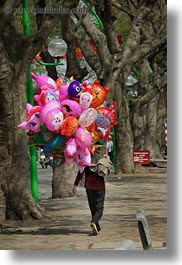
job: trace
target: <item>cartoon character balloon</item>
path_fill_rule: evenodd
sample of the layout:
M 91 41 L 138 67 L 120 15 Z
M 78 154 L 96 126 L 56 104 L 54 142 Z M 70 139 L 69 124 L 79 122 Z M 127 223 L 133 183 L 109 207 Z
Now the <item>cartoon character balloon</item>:
M 91 166 L 91 155 L 88 149 L 86 149 L 84 150 L 78 147 L 76 154 L 76 161 L 78 168 L 81 174 L 83 172 L 86 166 Z
M 65 117 L 72 115 L 74 116 L 78 116 L 80 115 L 82 111 L 80 106 L 78 102 L 68 99 L 63 100 L 60 104 L 60 108 L 62 111 Z
M 79 147 L 83 149 L 90 148 L 92 144 L 92 137 L 90 133 L 86 128 L 80 127 L 79 127 L 76 133 L 76 142 Z
M 63 122 L 64 116 L 63 118 L 63 114 L 61 110 L 57 108 L 54 108 L 47 112 L 44 123 L 45 123 L 46 127 L 51 131 L 58 131 L 60 128 Z
M 40 116 L 40 112 L 42 109 L 42 107 L 38 106 L 32 106 L 32 105 L 28 103 L 26 104 L 27 112 L 27 116 L 26 120 L 22 122 L 22 123 L 17 126 L 19 128 L 29 130 L 33 132 L 39 132 L 40 130 L 40 122 L 41 124 Z
M 64 149 L 65 161 L 68 166 L 74 161 L 76 157 L 77 147 L 76 141 L 74 137 L 72 137 L 66 141 Z
M 82 109 L 86 109 L 89 108 L 90 104 L 91 105 L 93 98 L 93 92 L 91 88 L 84 88 L 81 93 L 79 101 L 80 105 Z
M 60 87 L 63 83 L 63 81 L 64 83 L 63 78 L 59 78 L 55 80 L 56 86 L 57 86 L 56 90 L 60 88 Z
M 115 126 L 118 122 L 116 119 L 116 114 L 108 109 L 108 107 L 103 107 L 96 109 L 98 110 L 98 114 L 103 116 L 109 120 L 110 122 L 111 128 Z
M 78 121 L 76 117 L 72 116 L 69 116 L 65 118 L 62 124 L 61 129 L 61 135 L 64 135 L 69 137 L 70 136 L 74 135 L 76 132 L 78 128 Z
M 69 84 L 68 90 L 68 94 L 70 98 L 74 100 L 79 101 L 80 94 L 83 89 L 83 88 L 80 82 L 76 80 L 72 82 Z
M 68 98 L 69 96 L 68 95 L 68 91 L 69 83 L 63 83 L 59 88 L 59 100 L 62 101 Z
M 95 122 L 97 127 L 105 128 L 106 129 L 110 127 L 110 120 L 105 117 L 101 115 L 97 115 L 96 121 Z
M 65 144 L 64 151 L 70 156 L 71 156 L 75 155 L 77 150 L 77 146 L 76 141 L 74 137 L 72 137 L 68 139 Z
M 60 109 L 60 104 L 59 102 L 55 100 L 50 100 L 52 101 L 48 101 L 44 107 L 42 109 L 40 113 L 40 117 L 41 121 L 45 123 L 46 119 L 46 116 L 49 111 L 53 109 L 57 109 L 56 108 Z
M 84 127 L 88 127 L 89 126 L 96 120 L 97 116 L 97 111 L 93 108 L 89 108 L 85 110 L 81 113 L 81 114 L 78 120 L 80 126 Z
M 43 86 L 47 86 L 47 88 L 54 90 L 56 90 L 56 84 L 54 80 L 50 77 L 46 75 L 36 75 L 36 74 L 32 72 L 30 73 L 32 77 L 35 81 L 38 87 L 41 88 Z
M 90 107 L 96 108 L 103 104 L 104 100 L 105 100 L 107 95 L 110 90 L 110 88 L 109 87 L 105 87 L 101 86 L 100 82 L 101 81 L 97 80 L 93 83 L 92 87 L 93 93 L 93 99 Z
M 57 100 L 58 102 L 58 98 L 56 94 L 51 90 L 46 87 L 48 86 L 42 86 L 41 89 L 41 93 L 39 95 L 35 95 L 34 98 L 35 101 L 38 102 L 39 106 L 44 106 L 48 101 L 53 100 Z
M 100 130 L 96 130 L 91 132 L 92 137 L 92 141 L 94 144 L 100 140 L 103 139 L 103 132 L 100 131 Z

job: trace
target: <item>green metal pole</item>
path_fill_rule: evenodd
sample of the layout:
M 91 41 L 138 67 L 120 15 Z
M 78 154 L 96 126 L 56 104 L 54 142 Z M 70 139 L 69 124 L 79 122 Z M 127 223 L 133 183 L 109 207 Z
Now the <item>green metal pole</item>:
M 116 143 L 115 130 L 116 129 L 112 128 L 111 132 L 113 144 L 113 170 L 115 174 L 116 172 Z
M 30 155 L 30 164 L 31 182 L 31 187 L 32 195 L 35 201 L 38 202 L 38 180 L 37 169 L 36 148 L 35 146 L 31 146 L 29 147 Z M 23 16 L 23 20 L 24 32 L 25 36 L 29 36 L 30 32 L 29 25 L 28 3 L 28 1 L 26 0 L 22 0 Z M 27 92 L 27 101 L 32 105 L 34 105 L 34 101 L 33 97 L 34 95 L 33 90 L 32 79 L 30 75 L 30 73 L 32 70 L 31 64 L 28 73 Z
M 95 10 L 95 8 L 91 7 L 91 10 L 90 10 L 93 15 L 94 15 L 97 20 L 99 26 L 102 31 L 104 30 L 104 27 L 102 22 L 100 18 Z M 83 1 L 90 9 L 91 4 L 90 1 L 86 0 L 83 0 Z

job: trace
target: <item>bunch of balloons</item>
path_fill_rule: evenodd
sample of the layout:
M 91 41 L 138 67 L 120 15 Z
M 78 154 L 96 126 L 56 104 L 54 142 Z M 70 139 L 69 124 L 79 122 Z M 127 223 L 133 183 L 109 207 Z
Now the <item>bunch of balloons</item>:
M 41 75 L 39 76 L 31 73 L 32 78 L 34 79 L 38 87 L 38 89 L 34 97 L 35 107 L 28 103 L 26 104 L 27 114 L 26 120 L 19 124 L 18 128 L 29 130 L 30 140 L 30 144 L 40 147 L 43 146 L 44 153 L 50 153 L 54 154 L 58 150 L 63 152 L 66 163 L 68 166 L 75 160 L 79 170 L 82 173 L 85 167 L 91 165 L 91 155 L 94 153 L 96 144 L 100 139 L 112 139 L 110 132 L 111 129 L 117 122 L 115 115 L 108 107 L 104 107 L 103 104 L 110 89 L 111 88 L 101 86 L 99 79 L 92 84 L 86 81 L 81 84 L 79 81 L 71 79 L 65 79 L 59 78 L 55 81 L 47 75 Z

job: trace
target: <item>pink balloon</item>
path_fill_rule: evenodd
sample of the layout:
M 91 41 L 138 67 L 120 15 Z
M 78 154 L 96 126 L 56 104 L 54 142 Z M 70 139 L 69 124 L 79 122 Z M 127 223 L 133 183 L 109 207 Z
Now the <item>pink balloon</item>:
M 81 114 L 78 120 L 80 126 L 84 127 L 88 127 L 89 126 L 95 121 L 97 117 L 97 113 L 96 109 L 92 108 L 87 108 L 89 109 L 84 110 Z
M 71 156 L 75 155 L 77 150 L 77 146 L 75 138 L 72 137 L 66 141 L 64 149 L 64 152 L 70 156 Z
M 45 86 L 44 85 L 41 89 L 41 93 L 39 95 L 35 95 L 34 98 L 35 101 L 38 102 L 39 106 L 44 106 L 48 101 L 53 100 L 58 100 L 58 96 L 51 90 L 49 89 Z
M 65 115 L 66 116 L 71 116 L 69 115 L 77 116 L 78 114 L 78 117 L 81 113 L 81 111 L 82 111 L 80 106 L 78 102 L 68 99 L 63 100 L 60 104 L 60 108 Z
M 40 88 L 45 85 L 50 89 L 51 89 L 55 90 L 57 86 L 56 85 L 55 81 L 50 77 L 46 75 L 39 75 L 39 76 L 33 73 L 30 73 L 32 77 L 35 81 L 38 87 Z
M 76 143 L 75 138 L 71 137 L 73 138 L 68 139 L 65 144 L 64 151 L 65 161 L 68 166 L 75 160 L 76 156 L 77 147 Z
M 79 127 L 76 133 L 76 142 L 79 147 L 83 149 L 90 148 L 92 144 L 92 137 L 90 133 L 86 128 L 80 127 Z
M 39 132 L 40 130 L 40 122 L 41 124 L 40 116 L 40 112 L 42 108 L 43 107 L 37 106 L 32 106 L 31 104 L 27 103 L 26 105 L 27 113 L 27 117 L 25 121 L 24 121 L 20 124 L 17 127 L 21 129 L 29 130 L 35 132 Z
M 90 153 L 88 149 L 83 150 L 79 148 L 78 149 L 76 153 L 76 161 L 78 168 L 81 174 L 83 172 L 86 166 L 91 166 L 91 157 Z
M 63 122 L 63 118 L 64 119 L 62 111 L 60 109 L 56 108 L 57 109 L 53 109 L 47 112 L 45 120 L 45 124 L 47 128 L 51 131 L 55 131 L 59 130 Z
M 92 102 L 93 98 L 93 94 L 91 88 L 87 89 L 89 88 L 84 88 L 86 89 L 83 89 L 81 94 L 80 97 L 79 101 L 80 105 L 83 110 L 89 108 Z
M 48 101 L 44 107 L 42 109 L 40 113 L 40 117 L 41 121 L 45 123 L 46 119 L 46 116 L 49 111 L 53 109 L 60 108 L 60 104 L 59 102 L 55 100 L 50 100 L 52 101 Z
M 59 97 L 60 101 L 62 101 L 68 98 L 69 97 L 68 94 L 68 89 L 69 83 L 64 83 L 60 86 L 59 91 Z

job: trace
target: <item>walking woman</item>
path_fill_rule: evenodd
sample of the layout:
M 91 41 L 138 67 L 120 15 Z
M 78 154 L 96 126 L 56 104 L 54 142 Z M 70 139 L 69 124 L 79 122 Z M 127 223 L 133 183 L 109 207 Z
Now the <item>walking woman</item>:
M 88 200 L 89 207 L 91 212 L 91 221 L 90 226 L 92 230 L 93 235 L 97 235 L 101 230 L 101 228 L 99 222 L 103 214 L 104 209 L 105 191 L 105 176 L 109 176 L 112 165 L 111 161 L 110 161 L 108 156 L 103 156 L 100 160 L 97 156 L 97 161 L 96 163 L 91 165 L 91 167 L 86 167 L 83 173 L 78 172 L 78 173 L 75 180 L 73 188 L 73 194 L 76 194 L 77 190 L 77 186 L 78 186 L 83 176 L 85 175 L 85 187 Z M 96 161 L 96 157 L 93 158 L 92 161 Z

